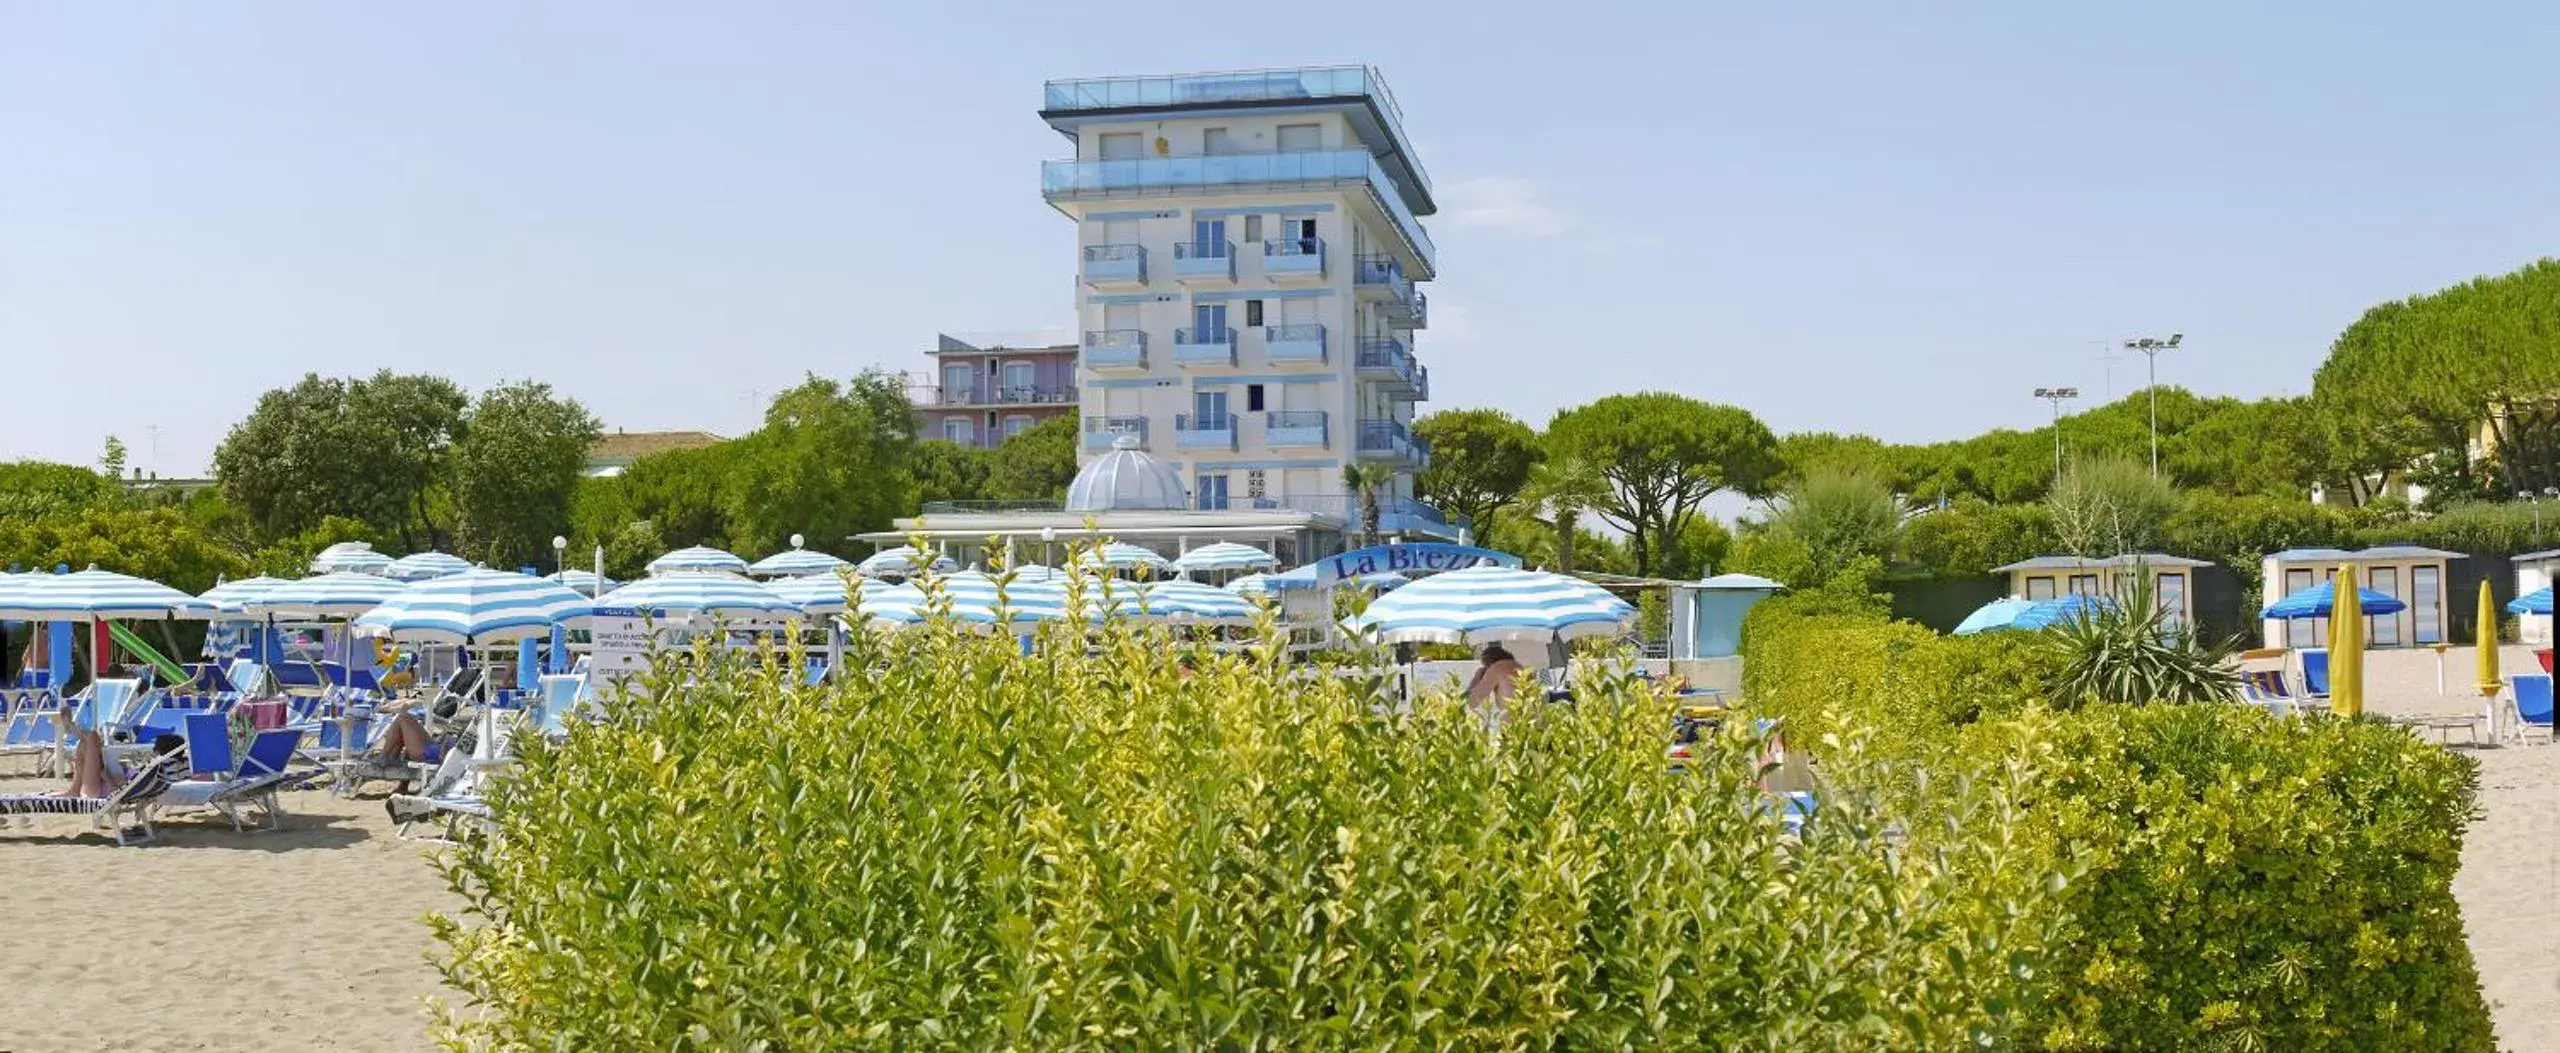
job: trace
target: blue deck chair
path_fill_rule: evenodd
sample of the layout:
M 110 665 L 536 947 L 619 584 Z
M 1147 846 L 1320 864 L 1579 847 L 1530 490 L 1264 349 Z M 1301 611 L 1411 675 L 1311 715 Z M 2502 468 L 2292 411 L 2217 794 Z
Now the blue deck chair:
M 2523 674 L 2512 677 L 2513 699 L 2519 723 L 2518 730 L 2519 737 L 2533 729 L 2540 729 L 2548 739 L 2555 737 L 2555 715 L 2553 677 L 2548 674 Z
M 2300 652 L 2305 690 L 2310 697 L 2324 700 L 2330 695 L 2329 666 L 2329 652 L 2324 649 L 2307 649 Z
M 258 733 L 234 773 L 206 795 L 204 804 L 220 812 L 238 831 L 256 827 L 279 828 L 283 814 L 278 798 L 283 791 L 300 788 L 322 773 L 317 768 L 295 769 L 290 766 L 301 735 L 285 728 Z
M 189 777 L 207 777 L 228 778 L 235 775 L 239 766 L 230 742 L 228 717 L 218 714 L 190 714 L 185 719 L 182 733 L 187 742 L 188 772 Z

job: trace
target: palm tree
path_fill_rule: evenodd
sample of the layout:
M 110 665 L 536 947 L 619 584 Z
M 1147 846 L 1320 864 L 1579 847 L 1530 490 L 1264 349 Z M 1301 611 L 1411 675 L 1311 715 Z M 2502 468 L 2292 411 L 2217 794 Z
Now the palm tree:
M 1345 490 L 1359 497 L 1361 512 L 1361 547 L 1376 545 L 1379 536 L 1380 524 L 1379 490 L 1392 484 L 1395 476 L 1392 468 L 1382 463 L 1353 461 L 1344 465 L 1342 477 Z
M 1550 459 L 1538 462 L 1519 499 L 1533 509 L 1543 509 L 1556 534 L 1555 540 L 1557 573 L 1571 574 L 1574 568 L 1574 548 L 1580 514 L 1609 496 L 1609 484 L 1596 473 L 1574 462 Z

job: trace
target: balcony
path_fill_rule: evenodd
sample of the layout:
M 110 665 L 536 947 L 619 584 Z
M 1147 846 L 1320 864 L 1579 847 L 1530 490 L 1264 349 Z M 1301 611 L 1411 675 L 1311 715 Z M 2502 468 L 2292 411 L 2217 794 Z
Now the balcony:
M 1087 452 L 1097 453 L 1112 449 L 1116 441 L 1123 436 L 1134 437 L 1140 450 L 1146 448 L 1148 440 L 1148 420 L 1144 416 L 1088 416 L 1083 419 L 1083 449 Z
M 1329 444 L 1328 412 L 1320 411 L 1279 411 L 1266 413 L 1266 446 L 1273 448 L 1327 448 Z
M 1418 465 L 1427 459 L 1427 449 L 1403 422 L 1392 420 L 1363 419 L 1359 422 L 1356 451 L 1360 458 Z
M 945 407 L 972 406 L 1038 406 L 1071 404 L 1079 401 L 1079 392 L 1073 387 L 1051 387 L 1029 386 L 984 388 L 946 385 L 919 389 L 925 393 L 923 404 Z
M 1231 368 L 1237 365 L 1236 344 L 1236 330 L 1224 327 L 1185 327 L 1174 330 L 1173 359 L 1177 365 L 1188 367 L 1220 367 Z
M 1264 240 L 1262 267 L 1265 277 L 1274 285 L 1306 285 L 1320 283 L 1325 275 L 1325 245 L 1320 238 Z
M 1368 254 L 1360 257 L 1355 267 L 1355 290 L 1364 302 L 1382 303 L 1389 320 L 1398 328 L 1419 329 L 1427 326 L 1427 298 L 1406 274 L 1400 262 L 1390 255 Z
M 1177 195 L 1320 189 L 1365 188 L 1391 221 L 1413 255 L 1427 269 L 1436 270 L 1436 246 L 1374 157 L 1362 149 L 1181 156 L 1164 156 L 1103 160 L 1060 160 L 1043 162 L 1043 196 L 1053 204 Z
M 1324 364 L 1327 360 L 1326 333 L 1321 324 L 1299 324 L 1265 327 L 1263 331 L 1266 362 L 1277 364 Z
M 1419 373 L 1419 366 L 1401 341 L 1391 338 L 1362 340 L 1355 362 L 1355 375 L 1362 380 L 1377 382 L 1392 394 L 1410 394 L 1416 392 L 1422 382 Z
M 1402 111 L 1382 75 L 1366 65 L 1338 65 L 1150 76 L 1062 79 L 1045 82 L 1042 115 L 1054 128 L 1070 134 L 1079 121 L 1152 110 L 1298 102 L 1358 103 L 1346 114 L 1364 142 L 1378 143 L 1399 177 L 1411 182 L 1412 206 L 1429 215 L 1431 184 L 1404 133 Z
M 1234 283 L 1236 249 L 1233 242 L 1215 242 L 1182 242 L 1175 245 L 1174 275 L 1177 281 L 1187 284 L 1210 283 Z
M 1145 332 L 1133 329 L 1084 331 L 1082 346 L 1082 363 L 1086 368 L 1102 371 L 1122 370 L 1143 372 L 1147 367 Z
M 1147 284 L 1146 251 L 1141 245 L 1127 244 L 1086 245 L 1082 251 L 1082 280 L 1087 286 L 1098 289 L 1141 289 Z
M 1237 447 L 1237 428 L 1235 415 L 1202 416 L 1194 414 L 1179 414 L 1176 419 L 1175 447 L 1179 451 L 1234 451 Z

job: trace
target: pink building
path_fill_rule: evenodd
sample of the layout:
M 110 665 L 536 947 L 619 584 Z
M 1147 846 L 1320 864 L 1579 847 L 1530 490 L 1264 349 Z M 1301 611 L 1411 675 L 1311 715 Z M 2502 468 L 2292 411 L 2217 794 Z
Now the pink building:
M 911 386 L 920 436 L 992 449 L 1003 439 L 1046 419 L 1078 413 L 1079 397 L 1076 381 L 1079 346 L 1071 333 L 1033 334 L 939 335 L 933 372 Z

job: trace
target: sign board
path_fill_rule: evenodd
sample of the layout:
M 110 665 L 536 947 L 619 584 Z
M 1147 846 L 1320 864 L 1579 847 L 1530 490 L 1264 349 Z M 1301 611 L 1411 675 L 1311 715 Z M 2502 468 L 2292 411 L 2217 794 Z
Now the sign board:
M 608 616 L 599 614 L 591 620 L 590 629 L 592 638 L 591 671 L 609 681 L 616 681 L 647 668 L 654 633 L 649 621 L 636 615 Z
M 1316 588 L 1329 588 L 1344 580 L 1379 573 L 1438 572 L 1490 565 L 1516 568 L 1521 564 L 1518 557 L 1490 549 L 1445 543 L 1402 543 L 1359 549 L 1318 560 L 1309 567 Z

